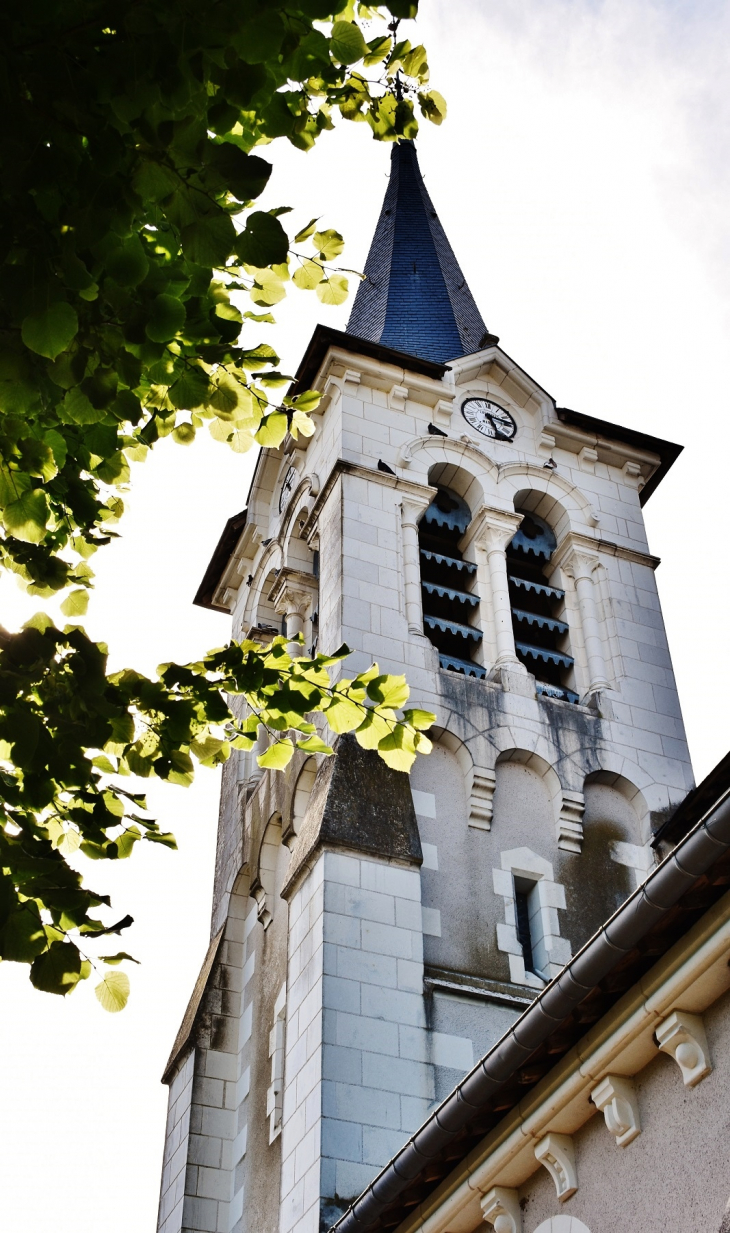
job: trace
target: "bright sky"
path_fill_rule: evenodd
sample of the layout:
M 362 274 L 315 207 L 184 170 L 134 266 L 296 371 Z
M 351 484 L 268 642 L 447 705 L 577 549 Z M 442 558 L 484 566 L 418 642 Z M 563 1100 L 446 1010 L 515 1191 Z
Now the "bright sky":
M 685 444 L 684 453 L 646 508 L 650 546 L 663 560 L 658 580 L 697 779 L 707 773 L 728 748 L 727 525 L 721 502 L 728 489 L 728 283 L 730 158 L 727 91 L 730 6 L 713 0 L 518 0 L 487 4 L 465 0 L 423 0 L 418 35 L 429 49 L 433 83 L 449 100 L 449 121 L 419 137 L 420 162 L 430 192 L 485 319 L 506 350 L 565 406 Z M 179 854 L 152 847 L 115 868 L 86 864 L 89 885 L 112 894 L 119 916 L 129 910 L 137 922 L 123 943 L 139 958 L 127 1011 L 111 1017 L 98 1008 L 90 983 L 65 1001 L 32 991 L 25 967 L 7 964 L 0 973 L 0 1093 L 3 1139 L 0 1166 L 2 1227 L 27 1233 L 154 1233 L 167 1097 L 159 1079 L 207 946 L 217 812 L 218 774 L 202 770 L 193 789 L 153 787 L 148 795 L 162 825 L 179 836 Z M 89 611 L 89 632 L 109 642 L 114 663 L 151 670 L 162 660 L 193 657 L 228 638 L 228 620 L 190 604 L 226 518 L 244 507 L 252 462 L 201 436 L 190 450 L 165 441 L 137 472 L 121 540 L 97 558 L 98 588 Z M 346 234 L 345 265 L 362 268 L 386 185 L 390 151 L 370 140 L 368 128 L 342 126 L 309 155 L 276 147 L 276 170 L 263 205 L 294 204 L 298 225 L 316 214 Z M 343 327 L 348 309 L 324 309 L 311 294 L 294 293 L 264 337 L 279 347 L 285 371 L 293 372 L 316 320 Z M 0 620 L 15 629 L 32 607 L 7 581 L 0 584 Z

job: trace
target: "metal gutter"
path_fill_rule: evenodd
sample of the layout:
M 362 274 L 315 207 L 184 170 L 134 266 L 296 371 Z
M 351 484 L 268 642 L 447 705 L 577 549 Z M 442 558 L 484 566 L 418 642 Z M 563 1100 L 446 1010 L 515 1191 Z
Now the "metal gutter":
M 661 1020 L 714 970 L 710 999 L 717 995 L 718 966 L 724 986 L 728 985 L 727 956 L 730 945 L 730 895 L 725 894 L 716 906 L 622 999 L 608 1016 L 600 1021 L 509 1114 L 429 1199 L 412 1213 L 403 1233 L 443 1233 L 472 1200 L 500 1183 L 507 1168 L 515 1185 L 515 1171 L 525 1172 L 525 1181 L 539 1166 L 533 1150 L 560 1114 L 563 1132 L 568 1132 L 564 1117 L 570 1107 L 570 1134 L 575 1134 L 596 1111 L 589 1094 L 605 1073 L 638 1074 L 658 1053 L 653 1033 Z
M 688 890 L 730 849 L 730 798 L 725 798 L 705 814 L 690 833 L 551 982 L 513 1026 L 425 1122 L 332 1228 L 339 1233 L 363 1233 L 378 1226 L 381 1215 L 417 1180 L 429 1164 L 435 1161 L 484 1109 L 490 1099 L 511 1080 L 515 1073 L 601 982 L 663 918 L 667 918 Z

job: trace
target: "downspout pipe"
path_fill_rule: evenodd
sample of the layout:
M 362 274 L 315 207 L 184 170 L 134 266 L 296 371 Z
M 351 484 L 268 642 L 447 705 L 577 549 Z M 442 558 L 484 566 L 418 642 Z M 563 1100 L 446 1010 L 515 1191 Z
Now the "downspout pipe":
M 726 796 L 701 819 L 695 827 L 549 984 L 493 1048 L 442 1103 L 334 1225 L 329 1233 L 365 1233 L 379 1218 L 383 1211 L 416 1179 L 429 1162 L 438 1157 L 461 1130 L 626 954 L 673 908 L 699 877 L 730 849 L 730 797 Z

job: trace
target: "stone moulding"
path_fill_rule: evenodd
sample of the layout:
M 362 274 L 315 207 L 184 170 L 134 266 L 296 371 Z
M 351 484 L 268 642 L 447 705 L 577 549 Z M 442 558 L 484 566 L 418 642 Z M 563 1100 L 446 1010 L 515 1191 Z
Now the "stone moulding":
M 681 1071 L 683 1082 L 686 1087 L 695 1087 L 713 1070 L 704 1025 L 701 1016 L 675 1010 L 657 1026 L 655 1033 L 655 1039 L 659 1050 L 674 1058 Z
M 617 1146 L 625 1147 L 641 1133 L 641 1128 L 638 1102 L 632 1081 L 625 1077 L 614 1075 L 607 1075 L 592 1091 L 590 1099 L 604 1115 L 606 1127 L 615 1138 Z
M 558 1199 L 563 1203 L 577 1191 L 578 1182 L 572 1136 L 550 1132 L 535 1146 L 535 1158 L 548 1170 L 554 1182 Z
M 493 815 L 493 800 L 496 782 L 496 774 L 494 770 L 486 770 L 474 768 L 469 804 L 469 816 L 468 825 L 473 828 L 490 831 Z
M 522 1225 L 522 1219 L 517 1190 L 501 1187 L 494 1187 L 481 1199 L 481 1207 L 484 1220 L 493 1226 L 494 1233 L 521 1233 Z

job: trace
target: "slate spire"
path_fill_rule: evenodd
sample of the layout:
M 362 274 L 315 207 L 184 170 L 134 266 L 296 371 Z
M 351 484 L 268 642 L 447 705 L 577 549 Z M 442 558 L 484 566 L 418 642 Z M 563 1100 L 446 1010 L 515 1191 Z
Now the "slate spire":
M 412 141 L 402 141 L 392 147 L 389 183 L 365 267 L 366 279 L 359 285 L 347 327 L 349 333 L 414 356 L 442 362 L 476 352 L 491 339 L 428 194 L 419 167 L 415 147 Z

